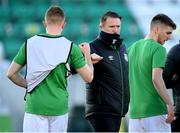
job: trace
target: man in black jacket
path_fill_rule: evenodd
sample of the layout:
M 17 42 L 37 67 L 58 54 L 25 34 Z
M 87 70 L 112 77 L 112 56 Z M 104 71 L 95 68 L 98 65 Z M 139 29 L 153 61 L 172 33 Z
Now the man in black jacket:
M 120 127 L 121 122 L 121 118 L 126 114 L 128 110 L 129 100 L 129 92 L 128 69 L 128 61 L 126 49 L 125 45 L 122 44 L 123 39 L 120 38 L 121 18 L 118 14 L 114 12 L 109 11 L 101 17 L 100 24 L 100 29 L 101 31 L 99 35 L 95 40 L 90 43 L 92 59 L 94 66 L 94 78 L 92 82 L 87 87 L 86 115 L 86 117 L 89 121 L 92 127 L 94 132 L 118 132 Z
M 172 88 L 174 93 L 175 107 L 175 120 L 171 123 L 172 132 L 180 132 L 180 125 L 179 127 L 180 119 L 180 68 L 180 44 L 176 44 L 178 45 L 173 46 L 170 50 L 168 54 L 165 68 L 163 73 L 163 77 L 167 88 Z

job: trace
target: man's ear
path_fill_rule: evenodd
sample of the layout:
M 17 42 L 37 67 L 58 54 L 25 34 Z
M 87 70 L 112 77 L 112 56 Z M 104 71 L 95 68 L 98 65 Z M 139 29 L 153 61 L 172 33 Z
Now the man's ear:
M 161 28 L 162 27 L 156 26 L 155 27 L 155 32 L 156 34 L 159 33 L 159 32 Z
M 47 26 L 47 24 L 45 20 L 43 22 L 44 27 L 46 28 Z
M 63 30 L 66 25 L 66 22 L 64 21 L 62 25 L 62 28 Z
M 102 29 L 102 24 L 100 24 L 99 26 L 100 32 Z

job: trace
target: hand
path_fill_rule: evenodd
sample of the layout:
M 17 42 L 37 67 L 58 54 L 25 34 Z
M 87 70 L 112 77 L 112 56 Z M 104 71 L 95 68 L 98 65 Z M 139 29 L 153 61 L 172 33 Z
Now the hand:
M 79 46 L 82 52 L 86 55 L 86 54 L 90 54 L 90 48 L 89 43 L 88 43 L 84 42 L 86 43 L 81 43 Z
M 93 64 L 97 63 L 104 58 L 94 53 L 92 54 L 91 55 L 91 59 Z
M 168 111 L 168 115 L 166 119 L 167 124 L 168 123 L 172 123 L 172 122 L 174 119 L 174 109 L 173 105 L 167 105 Z

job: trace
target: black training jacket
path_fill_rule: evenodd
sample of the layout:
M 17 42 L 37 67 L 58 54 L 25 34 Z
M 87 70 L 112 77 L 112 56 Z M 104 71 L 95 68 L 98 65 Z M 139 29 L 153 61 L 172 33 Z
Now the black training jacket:
M 176 44 L 178 45 L 173 46 L 168 53 L 167 58 L 166 64 L 163 72 L 163 77 L 167 88 L 172 88 L 175 94 L 175 114 L 180 114 L 180 44 Z
M 91 115 L 96 114 L 107 114 L 119 116 L 123 116 L 127 113 L 129 104 L 129 90 L 128 69 L 128 59 L 125 45 L 122 44 L 122 39 L 113 49 L 113 45 L 109 44 L 105 42 L 100 38 L 98 37 L 97 39 L 90 43 L 91 51 L 91 53 L 95 53 L 103 57 L 103 60 L 95 64 L 94 65 L 94 77 L 93 81 L 89 84 L 87 85 L 86 94 L 86 118 Z

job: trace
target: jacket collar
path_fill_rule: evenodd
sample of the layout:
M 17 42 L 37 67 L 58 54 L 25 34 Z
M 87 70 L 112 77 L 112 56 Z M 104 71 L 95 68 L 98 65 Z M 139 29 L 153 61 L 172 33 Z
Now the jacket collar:
M 119 34 L 111 34 L 101 31 L 99 36 L 100 40 L 101 40 L 106 43 L 106 44 L 111 46 L 112 47 L 117 46 L 115 47 L 119 48 L 123 41 L 123 39 L 121 39 Z

